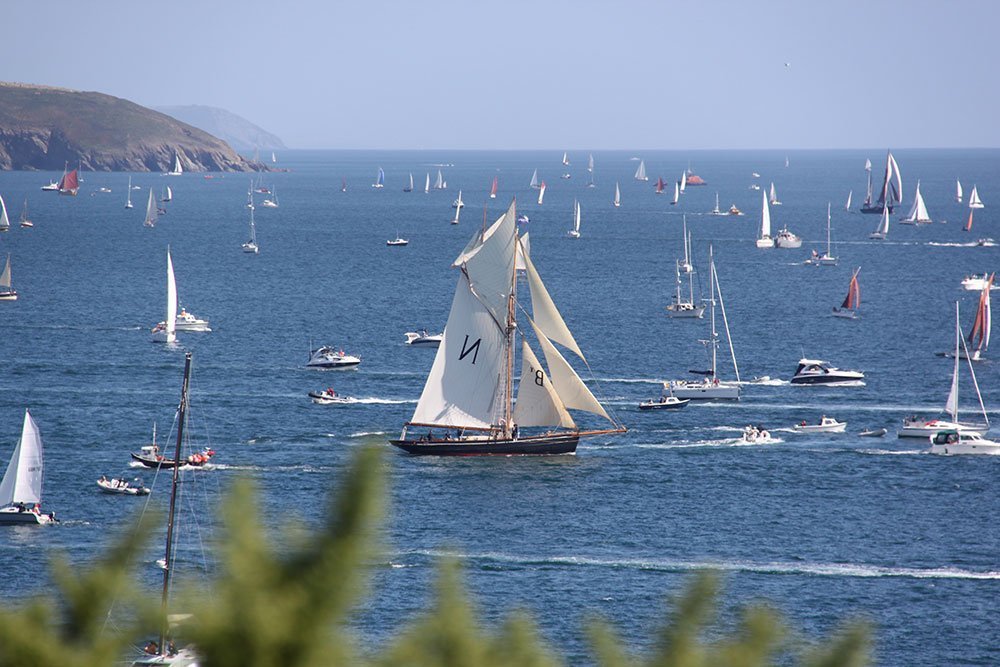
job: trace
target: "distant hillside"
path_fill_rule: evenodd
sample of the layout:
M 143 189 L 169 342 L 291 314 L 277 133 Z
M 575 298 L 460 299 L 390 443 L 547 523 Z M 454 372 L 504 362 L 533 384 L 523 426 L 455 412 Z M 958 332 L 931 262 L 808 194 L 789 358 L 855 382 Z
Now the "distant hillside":
M 245 119 L 224 109 L 198 105 L 188 105 L 186 106 L 166 106 L 156 107 L 157 110 L 209 133 L 224 140 L 236 150 L 246 153 L 259 148 L 269 150 L 286 148 L 280 138 Z
M 80 162 L 85 169 L 100 171 L 167 171 L 173 164 L 175 154 L 179 155 L 183 168 L 190 171 L 252 171 L 254 166 L 239 155 L 226 143 L 206 132 L 169 116 L 126 100 L 95 92 L 86 92 L 26 84 L 0 82 L 0 169 L 16 169 L 61 170 L 67 162 L 72 166 Z

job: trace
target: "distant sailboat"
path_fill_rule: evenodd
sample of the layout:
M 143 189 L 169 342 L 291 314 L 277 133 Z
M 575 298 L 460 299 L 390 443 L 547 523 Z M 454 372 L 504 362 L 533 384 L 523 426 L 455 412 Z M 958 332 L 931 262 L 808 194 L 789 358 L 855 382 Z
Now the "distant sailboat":
M 276 185 L 272 191 L 270 197 L 264 198 L 262 202 L 262 206 L 270 208 L 278 208 L 279 204 L 278 199 L 276 193 Z
M 725 214 L 721 212 L 719 201 L 719 195 L 716 191 L 715 198 L 715 203 L 714 207 L 710 213 L 711 215 L 720 216 Z
M 412 172 L 409 175 L 408 185 L 403 188 L 403 192 L 412 192 L 414 188 L 414 184 Z
M 869 235 L 869 238 L 875 240 L 886 240 L 889 228 L 889 207 L 883 207 L 883 214 L 877 229 Z
M 152 188 L 150 188 L 146 214 L 144 222 L 144 226 L 149 227 L 154 227 L 158 218 L 159 210 L 156 204 L 154 193 Z
M 152 342 L 172 343 L 176 342 L 176 320 L 178 303 L 177 290 L 170 250 L 168 245 L 167 252 L 167 279 L 166 316 L 164 321 L 155 326 L 152 331 Z
M 671 205 L 675 205 L 678 203 L 679 199 L 680 192 L 679 188 L 679 184 L 675 183 L 674 193 L 672 201 L 671 200 Z
M 249 237 L 248 241 L 242 244 L 242 252 L 249 254 L 259 254 L 259 248 L 256 237 L 254 215 L 254 209 L 250 207 L 249 233 Z
M 347 188 L 346 179 L 342 177 L 342 183 L 341 192 L 347 192 Z
M 383 168 L 379 167 L 378 169 L 376 182 L 371 185 L 374 188 L 380 189 L 384 187 L 385 176 Z
M 445 189 L 445 184 L 441 170 L 439 169 L 437 173 L 436 182 L 435 180 L 434 189 L 439 189 L 437 190 Z
M 663 193 L 664 187 L 664 182 L 661 176 L 657 180 L 655 187 L 655 194 L 660 195 Z
M 620 207 L 621 203 L 621 199 L 619 183 L 616 180 L 615 194 L 613 202 L 614 207 Z
M 451 224 L 455 225 L 459 224 L 459 218 L 461 210 L 464 205 L 461 201 L 461 191 L 460 189 L 457 201 L 455 202 L 460 205 L 454 205 L 455 210 L 455 214 L 453 219 L 451 220 Z
M 564 154 L 562 160 L 562 164 L 568 166 L 570 165 L 570 162 L 568 158 L 568 153 L 564 152 Z
M 537 205 L 542 205 L 546 189 L 546 185 L 544 181 L 542 181 L 539 187 L 539 193 L 537 201 Z
M 272 150 L 271 159 L 272 164 L 276 164 L 277 161 L 275 152 L 273 151 Z
M 594 161 L 593 156 L 594 155 L 590 154 L 588 160 L 588 164 L 587 171 L 593 173 L 594 169 Z
M 920 182 L 918 179 L 916 187 L 913 204 L 907 217 L 899 222 L 908 224 L 929 223 L 933 222 L 930 218 L 920 191 Z
M 776 190 L 773 182 L 771 182 L 769 192 L 769 201 L 770 205 L 775 206 L 780 206 L 781 202 L 777 199 Z
M 64 175 L 58 184 L 58 190 L 61 195 L 76 196 L 78 193 L 79 188 L 78 171 L 75 169 Z
M 428 194 L 430 190 L 430 176 L 428 171 L 426 174 L 425 180 L 425 184 L 424 193 Z
M 127 194 L 127 200 L 125 205 L 125 209 L 130 209 L 134 207 L 131 201 L 132 181 L 131 175 L 129 177 L 129 182 Z
M 498 177 L 494 176 L 491 187 L 489 197 L 495 200 L 498 186 Z
M 963 190 L 960 181 L 956 178 L 956 192 L 955 199 L 957 203 L 962 203 L 963 197 Z
M 849 212 L 850 212 L 853 192 L 853 190 L 852 189 L 849 193 L 846 204 L 845 205 L 845 210 Z
M 683 194 L 685 192 L 687 184 L 687 172 L 686 170 L 682 172 L 682 176 L 679 182 L 679 193 Z
M 457 198 L 453 201 L 452 206 L 454 208 L 461 208 L 465 206 L 464 202 L 462 198 L 462 190 L 459 190 Z
M 164 194 L 161 200 L 162 203 L 166 203 L 172 201 L 172 191 L 170 186 L 166 186 L 165 189 Z
M 5 267 L 0 277 L 0 301 L 16 301 L 18 297 L 18 293 L 12 286 L 12 276 L 11 269 L 10 254 L 8 254 Z
M 901 174 L 897 163 L 889 150 L 887 154 L 886 165 L 883 184 L 877 202 L 872 202 L 873 193 L 872 189 L 871 166 L 870 161 L 866 161 L 866 169 L 868 173 L 868 188 L 865 200 L 861 208 L 861 213 L 877 214 L 882 213 L 883 209 L 888 209 L 889 214 L 893 212 L 893 205 L 902 201 L 902 195 Z
M 529 185 L 532 188 L 538 188 L 539 186 L 538 173 L 537 168 L 534 171 Z
M 839 308 L 833 307 L 832 316 L 848 319 L 858 319 L 858 309 L 860 305 L 860 289 L 858 281 L 859 267 L 854 272 L 850 281 L 847 295 Z
M 10 224 L 8 215 L 7 210 L 1 194 L 0 196 L 0 232 L 7 232 L 10 228 Z
M 173 176 L 179 176 L 183 174 L 183 170 L 180 159 L 179 154 L 175 151 L 175 158 L 173 167 L 171 171 L 168 171 L 166 175 Z
M 983 203 L 980 199 L 978 193 L 976 184 L 974 185 L 972 190 L 969 196 L 969 201 L 968 205 L 970 209 L 981 209 L 985 207 Z
M 814 249 L 812 257 L 806 260 L 804 264 L 808 265 L 831 266 L 837 265 L 838 259 L 832 255 L 831 234 L 831 205 L 828 201 L 827 230 L 827 247 L 825 253 L 818 255 Z
M 762 192 L 762 201 L 761 224 L 759 236 L 756 242 L 757 248 L 774 248 L 774 241 L 771 235 L 771 225 L 767 194 Z
M 25 198 L 23 208 L 20 217 L 19 223 L 21 228 L 30 228 L 34 226 L 33 222 L 30 220 L 28 210 L 28 200 L 26 196 Z
M 639 165 L 634 175 L 635 180 L 644 181 L 644 182 L 649 180 L 647 176 L 645 167 L 644 160 L 640 160 Z
M 989 275 L 981 292 L 973 325 L 967 338 L 968 344 L 967 348 L 972 348 L 958 351 L 959 356 L 974 361 L 980 361 L 984 359 L 983 354 L 988 349 L 991 333 L 991 291 L 995 278 L 995 273 Z
M 568 237 L 576 239 L 580 238 L 581 209 L 578 201 L 574 199 L 573 228 L 566 233 Z

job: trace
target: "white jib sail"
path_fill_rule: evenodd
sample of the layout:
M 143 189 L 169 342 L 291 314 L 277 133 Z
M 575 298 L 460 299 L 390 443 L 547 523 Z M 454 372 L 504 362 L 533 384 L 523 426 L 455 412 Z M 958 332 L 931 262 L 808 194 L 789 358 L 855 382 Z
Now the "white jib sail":
M 516 253 L 515 266 L 516 270 L 521 271 L 527 271 L 527 266 L 524 258 L 530 254 L 530 248 L 529 233 L 526 232 L 519 235 L 518 244 Z
M 954 366 L 952 380 L 950 390 L 945 405 L 945 411 L 954 421 L 958 421 L 958 404 L 959 382 L 960 356 L 959 352 L 960 336 L 960 326 L 958 321 L 959 313 L 959 307 L 956 301 L 956 320 L 955 343 Z
M 168 247 L 167 254 L 167 293 L 166 316 L 165 322 L 168 340 L 168 342 L 174 341 L 175 333 L 176 319 L 178 302 L 177 291 L 173 267 L 170 252 Z
M 573 352 L 584 361 L 586 360 L 574 338 L 564 321 L 527 253 L 524 253 L 524 260 L 531 297 L 532 309 L 532 316 L 535 326 L 539 328 L 547 338 L 560 344 Z
M 22 503 L 33 505 L 41 502 L 42 473 L 43 469 L 42 456 L 42 443 L 38 429 L 29 412 L 26 410 L 20 439 L 15 449 L 0 485 L 0 507 L 16 503 Z
M 762 202 L 761 229 L 760 238 L 769 238 L 771 234 L 771 225 L 767 194 L 762 192 Z
M 598 401 L 553 344 L 548 339 L 536 324 L 532 323 L 536 335 L 541 346 L 548 365 L 553 385 L 557 394 L 567 408 L 581 410 L 601 416 L 608 420 L 613 421 Z
M 525 339 L 522 339 L 522 372 L 512 421 L 520 426 L 560 426 L 566 428 L 575 428 L 575 424 L 553 387 L 550 379 L 547 375 Z

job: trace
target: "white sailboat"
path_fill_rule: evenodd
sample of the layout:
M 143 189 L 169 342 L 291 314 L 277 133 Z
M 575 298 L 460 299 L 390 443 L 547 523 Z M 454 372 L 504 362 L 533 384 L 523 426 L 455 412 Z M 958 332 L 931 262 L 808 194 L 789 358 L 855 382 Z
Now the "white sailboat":
M 13 452 L 0 485 L 0 525 L 44 525 L 56 522 L 54 513 L 41 513 L 43 470 L 43 448 L 39 430 L 28 410 L 26 409 L 20 438 Z
M 144 223 L 144 226 L 152 228 L 154 227 L 157 221 L 159 213 L 159 209 L 156 205 L 155 197 L 152 188 L 149 189 L 149 195 Z
M 929 429 L 931 441 L 930 453 L 947 455 L 962 454 L 1000 454 L 1000 442 L 986 440 L 976 431 L 985 432 L 981 427 L 971 431 L 963 428 L 959 418 L 959 378 L 961 362 L 960 344 L 964 348 L 970 374 L 984 418 L 984 426 L 988 429 L 989 421 L 975 374 L 961 331 L 958 301 L 956 303 L 956 323 L 954 363 L 951 386 L 945 405 L 945 411 L 951 419 L 952 423 L 942 422 L 929 422 L 934 425 Z
M 691 237 L 686 228 L 686 216 L 684 216 L 682 231 L 684 250 L 684 260 L 675 260 L 675 283 L 676 287 L 674 301 L 666 307 L 669 318 L 700 318 L 704 316 L 705 305 L 695 303 L 693 283 L 694 275 L 694 269 L 691 259 Z M 686 301 L 682 295 L 682 287 L 681 272 L 688 275 L 688 297 Z
M 403 192 L 412 192 L 414 188 L 414 183 L 413 179 L 412 172 L 409 173 L 408 185 L 404 187 Z
M 960 180 L 956 179 L 956 188 L 955 201 L 958 203 L 962 203 L 963 197 L 963 190 L 961 185 Z
M 890 207 L 886 205 L 883 209 L 881 218 L 878 226 L 875 231 L 870 234 L 868 238 L 875 240 L 886 240 L 889 228 L 889 217 Z
M 168 245 L 167 254 L 167 282 L 166 305 L 166 318 L 154 327 L 151 333 L 153 342 L 174 343 L 176 339 L 176 321 L 178 302 L 176 283 L 170 250 Z
M 769 203 L 774 206 L 778 206 L 782 204 L 778 199 L 776 193 L 776 189 L 773 182 L 771 181 L 769 191 Z
M 169 186 L 165 186 L 164 194 L 161 200 L 162 203 L 171 202 L 173 198 L 172 195 L 172 190 Z
M 679 193 L 683 194 L 685 192 L 687 184 L 687 172 L 686 170 L 682 172 L 682 176 L 678 183 L 678 187 Z
M 132 180 L 131 176 L 129 176 L 129 181 L 127 193 L 127 200 L 125 205 L 125 209 L 129 209 L 133 208 L 133 203 L 131 202 Z
M 930 218 L 920 191 L 920 182 L 918 179 L 916 187 L 913 204 L 907 216 L 903 219 L 899 221 L 904 224 L 920 224 L 929 223 L 933 222 Z
M 807 265 L 828 266 L 833 266 L 837 265 L 838 261 L 836 257 L 832 255 L 831 234 L 831 205 L 828 201 L 827 230 L 827 247 L 825 252 L 818 255 L 814 249 L 812 256 L 803 263 Z
M 9 231 L 10 227 L 10 223 L 7 211 L 2 195 L 0 195 L 0 232 L 4 232 Z
M 276 164 L 277 161 L 275 152 L 273 151 L 272 150 L 271 159 L 272 164 Z
M 849 193 L 845 206 L 845 211 L 850 212 L 851 205 L 852 199 L 853 191 L 852 189 Z
M 645 182 L 649 180 L 646 174 L 646 170 L 644 160 L 640 160 L 638 167 L 634 175 L 635 180 L 641 181 Z
M 426 194 L 428 194 L 430 190 L 430 176 L 428 171 L 426 174 L 424 192 Z
M 761 224 L 759 236 L 756 242 L 757 248 L 774 248 L 774 241 L 771 236 L 771 225 L 767 194 L 762 192 L 762 201 Z
M 678 203 L 680 194 L 679 184 L 675 182 L 674 187 L 675 185 L 673 197 L 671 201 L 671 205 L 675 205 Z
M 720 216 L 722 215 L 726 215 L 726 213 L 721 212 L 719 201 L 719 195 L 717 191 L 715 194 L 715 203 L 714 208 L 710 211 L 710 215 Z
M 565 151 L 562 160 L 562 164 L 566 166 L 570 166 L 570 162 L 568 158 L 568 153 L 566 152 Z
M 566 233 L 569 238 L 580 238 L 581 209 L 578 201 L 574 199 L 573 224 L 573 228 Z
M 385 174 L 383 169 L 380 165 L 378 168 L 376 182 L 372 184 L 372 188 L 380 189 L 384 188 Z
M 702 342 L 710 348 L 711 368 L 702 381 L 685 380 L 671 381 L 669 386 L 678 399 L 696 399 L 709 400 L 714 399 L 739 400 L 741 391 L 739 373 L 718 278 L 714 262 L 713 250 L 710 245 L 710 262 L 709 269 L 711 313 L 710 322 L 710 338 Z M 716 327 L 716 295 L 720 307 L 729 348 L 736 378 L 735 382 L 721 380 L 718 375 L 718 355 L 719 337 Z
M 437 190 L 445 189 L 445 184 L 443 179 L 443 175 L 440 169 L 439 168 L 434 186 L 434 189 L 439 189 Z
M 546 189 L 546 185 L 544 181 L 542 181 L 539 187 L 539 192 L 537 202 L 538 205 L 542 205 Z
M 589 154 L 588 161 L 587 171 L 591 173 L 593 173 L 594 169 L 594 159 L 592 154 Z
M 259 254 L 259 248 L 256 237 L 254 215 L 254 209 L 250 207 L 249 233 L 249 237 L 248 241 L 242 244 L 242 252 L 249 254 Z
M 173 176 L 179 176 L 183 174 L 183 170 L 180 159 L 179 154 L 175 151 L 175 157 L 174 164 L 172 170 L 166 173 L 166 175 Z
M 35 227 L 29 216 L 28 209 L 28 201 L 27 197 L 25 197 L 21 215 L 19 221 L 20 227 L 25 228 L 30 228 Z
M 973 188 L 969 196 L 969 200 L 968 207 L 971 209 L 980 209 L 984 208 L 984 203 L 980 200 L 977 189 L 977 186 L 974 184 Z
M 460 213 L 464 205 L 460 205 L 454 206 L 455 210 L 455 214 L 453 219 L 451 220 L 451 224 L 455 225 L 459 224 L 459 219 Z M 459 192 L 458 198 L 456 201 L 457 203 L 461 203 L 461 189 Z
M 862 213 L 881 214 L 885 208 L 892 214 L 894 204 L 902 202 L 902 190 L 900 169 L 892 153 L 888 150 L 883 183 L 877 201 L 873 202 L 872 177 L 870 160 L 866 160 L 866 170 L 868 174 L 868 184 L 866 197 L 860 209 Z
M 275 185 L 271 192 L 271 197 L 265 197 L 262 202 L 262 206 L 270 208 L 278 208 L 279 204 L 276 192 L 276 187 Z
M 537 167 L 533 173 L 529 186 L 536 189 L 540 186 L 539 185 L 538 172 Z
M 18 298 L 18 292 L 12 286 L 12 279 L 10 255 L 8 252 L 5 266 L 3 271 L 0 275 L 0 301 L 16 301 Z
M 618 182 L 616 180 L 615 193 L 613 204 L 615 208 L 620 207 L 621 203 L 620 187 Z
M 460 271 L 449 317 L 430 372 L 414 412 L 393 445 L 411 454 L 450 455 L 493 455 L 572 454 L 582 436 L 625 432 L 625 428 L 610 416 L 555 346 L 556 342 L 586 361 L 519 239 L 513 202 L 508 211 L 487 229 L 477 232 L 452 265 Z M 530 316 L 517 296 L 517 257 L 523 260 L 531 296 Z M 611 423 L 609 428 L 584 429 L 577 425 L 569 410 L 587 411 Z M 541 365 L 525 335 L 529 329 L 542 349 L 547 367 Z M 520 382 L 515 375 L 515 352 L 519 347 L 523 361 Z M 530 326 L 518 325 L 519 312 Z
M 454 208 L 461 208 L 465 206 L 464 202 L 462 198 L 462 190 L 459 190 L 457 198 L 453 201 L 452 206 Z

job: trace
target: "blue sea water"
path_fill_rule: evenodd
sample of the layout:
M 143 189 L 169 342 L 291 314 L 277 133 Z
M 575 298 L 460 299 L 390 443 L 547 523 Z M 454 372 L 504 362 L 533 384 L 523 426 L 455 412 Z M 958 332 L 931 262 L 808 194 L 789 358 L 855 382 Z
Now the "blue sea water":
M 863 199 L 866 156 L 881 171 L 882 150 L 802 152 L 777 152 L 596 152 L 595 188 L 587 188 L 586 153 L 572 153 L 568 169 L 551 152 L 287 152 L 265 182 L 276 185 L 281 208 L 256 210 L 259 256 L 246 255 L 248 176 L 133 174 L 135 209 L 123 209 L 127 174 L 86 173 L 78 198 L 40 192 L 52 173 L 0 173 L 0 189 L 16 228 L 0 236 L 0 256 L 10 252 L 20 301 L 0 304 L 0 460 L 6 463 L 19 434 L 24 408 L 31 408 L 45 442 L 45 505 L 63 520 L 55 528 L 0 530 L 0 600 L 15 601 L 50 590 L 39 566 L 57 553 L 84 567 L 126 525 L 142 500 L 101 495 L 93 482 L 102 474 L 153 475 L 128 466 L 128 453 L 147 441 L 153 420 L 165 439 L 177 402 L 185 350 L 193 351 L 192 409 L 195 437 L 217 449 L 216 469 L 192 473 L 188 501 L 209 521 L 228 483 L 242 474 L 256 478 L 273 528 L 289 513 L 315 524 L 359 444 L 394 436 L 414 408 L 434 352 L 403 346 L 404 331 L 443 328 L 457 276 L 450 263 L 485 217 L 492 222 L 514 196 L 530 220 L 532 258 L 592 367 L 596 391 L 630 429 L 627 435 L 584 440 L 575 457 L 450 459 L 408 457 L 384 445 L 392 498 L 373 584 L 355 622 L 362 645 L 377 645 L 426 606 L 439 557 L 462 553 L 468 582 L 488 624 L 521 607 L 534 614 L 546 638 L 578 664 L 588 653 L 583 623 L 593 612 L 611 619 L 637 651 L 650 648 L 672 595 L 702 566 L 724 571 L 726 608 L 769 599 L 808 637 L 831 632 L 843 618 L 862 616 L 873 622 L 878 663 L 980 665 L 1000 662 L 997 615 L 1000 592 L 1000 457 L 938 457 L 925 454 L 926 443 L 893 437 L 904 415 L 937 415 L 948 390 L 952 363 L 935 355 L 953 345 L 954 301 L 961 301 L 967 331 L 978 295 L 959 288 L 963 275 L 1000 269 L 1000 249 L 968 245 L 980 237 L 1000 238 L 1000 151 L 897 151 L 907 199 L 892 218 L 906 214 L 917 177 L 934 225 L 892 227 L 886 243 L 867 240 L 879 217 L 843 211 L 848 191 Z M 788 380 L 802 355 L 866 372 L 866 387 L 794 388 L 785 382 L 747 385 L 740 403 L 693 404 L 677 413 L 639 413 L 637 402 L 658 394 L 660 382 L 706 366 L 707 322 L 666 318 L 681 241 L 681 214 L 687 214 L 701 290 L 707 292 L 707 253 L 712 243 L 741 376 Z M 212 322 L 212 334 L 182 333 L 176 348 L 149 343 L 148 328 L 164 316 L 165 251 L 170 245 L 183 305 Z M 755 170 L 764 189 L 773 180 L 783 205 L 771 209 L 774 230 L 787 226 L 807 240 L 800 250 L 757 250 L 761 192 L 748 190 Z M 334 344 L 364 359 L 355 371 L 322 372 L 303 368 L 310 344 Z M 652 191 L 657 176 L 674 181 L 689 164 L 709 185 L 689 188 L 676 207 Z M 975 368 L 992 419 L 1000 415 L 1000 364 L 986 360 Z M 861 266 L 862 319 L 847 322 L 829 316 Z M 175 200 L 154 230 L 141 226 L 147 193 L 171 185 Z M 848 422 L 847 434 L 797 436 L 789 427 L 825 413 Z M 825 248 L 827 201 L 832 201 L 836 268 L 802 266 L 811 248 Z M 975 182 L 987 208 L 976 212 L 973 232 L 961 231 L 969 210 L 952 199 L 956 177 L 968 193 Z M 737 446 L 739 431 L 747 423 L 764 423 L 781 441 L 767 446 Z M 360 401 L 350 406 L 314 406 L 305 394 L 330 385 Z M 425 195 L 419 188 L 441 165 L 450 189 Z M 707 216 L 718 191 L 723 210 L 735 202 L 747 215 L 737 218 Z M 567 240 L 574 198 L 582 202 L 582 239 Z M 535 167 L 548 186 L 542 207 L 527 184 Z M 16 218 L 27 195 L 34 229 L 17 229 Z M 467 205 L 458 226 L 449 224 L 459 188 Z M 152 552 L 139 571 L 151 586 L 158 576 Z M 976 399 L 966 376 L 962 409 L 973 413 Z M 637 155 L 645 158 L 649 183 L 634 181 Z M 885 439 L 858 438 L 858 430 L 886 426 Z M 379 166 L 386 171 L 386 189 L 371 189 Z M 611 207 L 615 182 L 621 183 L 623 206 Z M 498 199 L 486 199 L 494 174 L 500 182 Z M 405 248 L 385 247 L 398 234 L 411 240 Z M 401 192 L 410 171 L 419 191 Z M 150 501 L 160 506 L 163 480 Z

